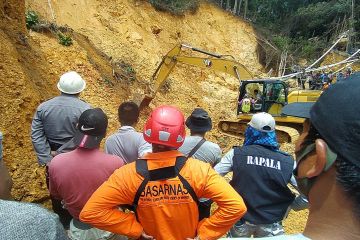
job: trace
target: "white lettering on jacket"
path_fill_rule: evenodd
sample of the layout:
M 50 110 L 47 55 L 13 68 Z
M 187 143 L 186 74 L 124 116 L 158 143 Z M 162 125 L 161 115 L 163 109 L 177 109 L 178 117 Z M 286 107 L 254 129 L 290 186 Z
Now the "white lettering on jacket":
M 255 156 L 247 156 L 247 164 L 250 165 L 256 165 L 271 168 L 279 170 L 281 170 L 281 166 L 280 161 L 279 161 L 272 159 Z

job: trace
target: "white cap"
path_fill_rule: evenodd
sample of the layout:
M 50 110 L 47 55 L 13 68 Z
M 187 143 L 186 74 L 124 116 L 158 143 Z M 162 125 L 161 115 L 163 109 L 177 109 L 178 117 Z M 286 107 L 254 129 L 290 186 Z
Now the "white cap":
M 85 89 L 86 84 L 85 82 L 79 74 L 73 71 L 72 71 L 64 73 L 61 77 L 57 85 L 57 88 L 62 92 L 68 94 L 77 94 L 81 92 Z
M 248 124 L 252 127 L 260 131 L 265 132 L 271 132 L 275 130 L 275 120 L 270 114 L 263 112 L 261 112 L 253 115 L 251 120 Z

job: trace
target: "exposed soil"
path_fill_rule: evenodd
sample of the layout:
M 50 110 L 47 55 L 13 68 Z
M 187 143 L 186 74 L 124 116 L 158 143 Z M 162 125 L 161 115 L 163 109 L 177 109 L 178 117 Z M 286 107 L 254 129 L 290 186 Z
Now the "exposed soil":
M 61 46 L 52 33 L 39 33 L 25 30 L 23 21 L 24 5 L 19 13 L 19 1 L 6 1 L 12 8 L 5 8 L 5 0 L 0 0 L 0 8 L 8 10 L 1 13 L 0 46 L 0 86 L 2 90 L 0 94 L 0 129 L 4 134 L 4 159 L 10 169 L 14 182 L 13 196 L 17 200 L 42 203 L 47 203 L 48 195 L 44 179 L 44 169 L 38 166 L 31 144 L 30 135 L 30 126 L 33 114 L 39 103 L 58 94 L 56 83 L 60 75 L 66 71 L 73 70 L 77 71 L 87 80 L 87 87 L 80 97 L 95 107 L 102 107 L 109 117 L 109 135 L 118 128 L 116 113 L 120 102 L 134 98 L 137 93 L 143 93 L 150 83 L 150 78 L 161 59 L 175 44 L 183 42 L 214 52 L 232 55 L 255 75 L 262 75 L 262 67 L 258 61 L 256 51 L 257 45 L 254 32 L 250 25 L 209 4 L 203 4 L 195 15 L 188 14 L 183 17 L 175 17 L 168 14 L 156 11 L 145 1 L 102 0 L 77 0 L 50 1 L 54 12 L 50 12 L 47 0 L 26 1 L 26 8 L 38 11 L 43 19 L 56 22 L 59 26 L 67 26 L 72 29 L 73 45 L 69 47 Z M 147 109 L 142 112 L 138 127 L 139 131 L 152 108 L 164 104 L 176 105 L 187 115 L 196 107 L 206 108 L 211 113 L 215 127 L 220 119 L 235 117 L 236 100 L 239 81 L 228 76 L 189 66 L 179 65 L 171 75 L 168 81 L 168 90 L 160 91 Z M 291 233 L 302 231 L 307 217 L 307 211 L 294 214 L 293 211 L 285 222 L 286 229 Z M 113 73 L 114 65 L 117 61 L 130 64 L 136 73 L 137 81 L 131 81 L 125 78 L 114 78 Z M 238 140 L 222 135 L 216 128 L 208 134 L 208 139 L 219 143 L 225 152 L 235 145 L 242 144 Z M 293 153 L 293 146 L 285 143 L 282 149 Z

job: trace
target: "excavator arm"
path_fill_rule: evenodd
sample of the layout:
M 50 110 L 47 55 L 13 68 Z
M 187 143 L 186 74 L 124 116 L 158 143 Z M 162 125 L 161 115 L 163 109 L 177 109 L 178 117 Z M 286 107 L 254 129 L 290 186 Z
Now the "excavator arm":
M 245 66 L 235 61 L 235 60 L 226 58 L 226 56 L 208 52 L 207 51 L 196 48 L 183 44 L 179 44 L 167 53 L 163 58 L 152 77 L 154 84 L 152 88 L 151 86 L 151 91 L 150 95 L 146 95 L 140 104 L 140 108 L 142 108 L 149 105 L 149 104 L 156 94 L 161 88 L 165 83 L 169 75 L 173 70 L 177 63 L 182 63 L 194 66 L 205 68 L 212 70 L 226 73 L 240 80 L 245 79 L 251 79 L 253 78 L 250 72 L 246 68 Z M 186 56 L 180 55 L 184 48 L 190 49 L 190 50 L 204 54 L 210 57 L 198 57 Z

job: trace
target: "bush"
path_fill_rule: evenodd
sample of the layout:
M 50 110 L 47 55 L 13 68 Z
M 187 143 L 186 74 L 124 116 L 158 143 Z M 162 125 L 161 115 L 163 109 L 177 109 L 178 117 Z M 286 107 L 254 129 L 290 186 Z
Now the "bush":
M 327 46 L 325 41 L 319 40 L 313 41 L 307 40 L 306 42 L 304 41 L 302 42 L 301 47 L 300 57 L 310 59 L 317 59 L 322 53 L 324 48 L 325 50 Z
M 68 46 L 72 45 L 72 39 L 71 37 L 60 32 L 59 31 L 58 36 L 59 42 L 61 45 Z
M 160 11 L 164 11 L 169 12 L 175 15 L 182 15 L 187 11 L 194 13 L 196 12 L 199 6 L 199 1 L 197 0 L 149 0 L 150 4 L 156 9 Z
M 272 40 L 273 40 L 274 44 L 282 51 L 288 50 L 290 47 L 292 39 L 290 37 L 279 35 L 275 35 Z
M 37 13 L 34 11 L 31 10 L 27 11 L 25 15 L 26 25 L 27 28 L 30 29 L 34 26 L 38 24 L 39 24 L 39 17 Z

